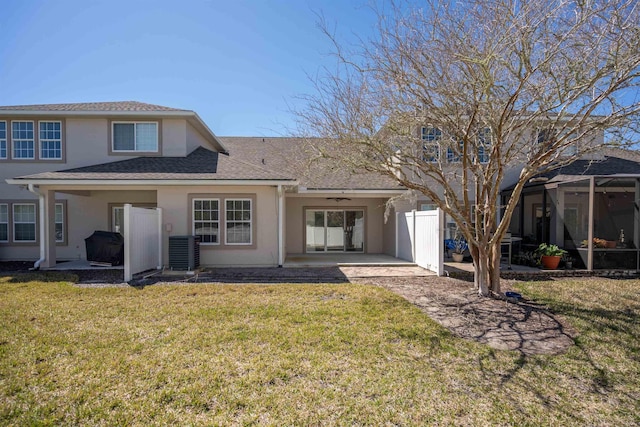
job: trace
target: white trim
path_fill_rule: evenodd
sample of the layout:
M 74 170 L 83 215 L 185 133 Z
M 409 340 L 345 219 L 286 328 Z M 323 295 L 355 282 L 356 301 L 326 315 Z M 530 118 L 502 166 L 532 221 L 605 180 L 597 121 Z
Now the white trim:
M 224 235 L 225 245 L 232 246 L 249 246 L 253 245 L 253 229 L 254 225 L 253 210 L 253 206 L 252 199 L 248 198 L 239 198 L 224 198 Z M 228 235 L 229 235 L 227 226 L 229 222 L 236 223 L 248 223 L 250 228 L 249 238 L 249 242 L 233 243 L 228 242 Z M 227 205 L 228 201 L 234 202 L 238 201 L 242 202 L 249 201 L 249 206 L 250 220 L 228 220 L 227 217 L 228 212 Z M 236 211 L 235 208 L 230 211 Z
M 199 198 L 193 198 L 191 208 L 191 231 L 193 236 L 197 236 L 196 231 L 195 223 L 196 225 L 195 212 L 195 201 L 216 201 L 218 205 L 217 204 L 218 220 L 196 220 L 202 222 L 216 222 L 218 226 L 217 242 L 206 242 L 200 241 L 200 245 L 213 246 L 221 246 L 221 221 L 220 216 L 222 215 L 221 202 L 221 198 L 206 198 L 203 197 Z
M 0 225 L 4 224 L 8 228 L 6 229 L 7 235 L 7 239 L 5 240 L 0 239 L 1 244 L 2 243 L 7 243 L 9 242 L 9 238 L 10 232 L 9 234 L 10 229 L 9 212 L 9 203 L 0 203 L 0 207 L 4 206 L 5 208 L 6 206 L 6 222 L 1 220 L 0 221 Z
M 63 125 L 61 120 L 38 120 L 37 125 L 37 135 L 39 159 L 42 160 L 63 160 Z M 40 124 L 43 123 L 60 123 L 60 137 L 57 141 L 56 139 L 41 138 L 40 131 L 41 133 Z M 43 155 L 42 142 L 43 140 L 47 142 L 59 142 L 60 146 L 60 157 L 44 157 Z
M 9 158 L 10 149 L 9 144 L 9 139 L 10 131 L 9 127 L 10 123 L 6 120 L 0 120 L 0 122 L 5 123 L 5 138 L 0 138 L 0 142 L 4 141 L 5 145 L 5 156 L 0 156 L 0 159 L 4 160 Z
M 403 194 L 410 191 L 406 189 L 390 190 L 368 190 L 364 189 L 358 190 L 341 190 L 319 189 L 306 189 L 298 191 L 298 193 L 291 193 L 286 196 L 289 197 L 305 197 L 309 195 L 319 196 L 320 195 L 348 195 L 356 197 L 356 196 L 360 195 L 364 197 L 377 197 L 375 196 L 387 197 L 390 195 Z
M 11 153 L 11 159 L 19 161 L 25 160 L 26 161 L 31 160 L 35 160 L 37 151 L 36 142 L 37 141 L 36 134 L 36 124 L 34 120 L 11 120 L 11 128 L 10 132 L 11 138 L 10 137 Z M 14 137 L 13 124 L 14 122 L 21 123 L 32 123 L 33 138 L 31 140 L 33 144 L 33 157 L 16 157 L 15 151 L 16 152 L 14 143 L 17 139 Z M 28 142 L 30 139 L 21 139 L 21 138 L 17 141 L 24 141 Z
M 159 121 L 117 121 L 113 120 L 115 121 L 111 121 L 111 151 L 114 153 L 158 153 L 160 149 L 159 134 L 160 136 Z M 156 145 L 155 150 L 120 150 L 115 148 L 115 128 L 114 130 L 116 124 L 134 124 L 134 147 L 138 146 L 137 145 L 137 124 L 154 124 L 155 126 Z
M 19 202 L 15 203 L 12 203 L 12 221 L 12 243 L 35 243 L 38 241 L 37 236 L 38 226 L 38 222 L 37 203 L 31 202 Z M 16 240 L 16 224 L 33 224 L 34 230 L 34 240 Z M 34 222 L 16 222 L 16 214 L 15 210 L 16 206 L 33 206 Z
M 242 186 L 255 185 L 274 186 L 286 184 L 292 185 L 296 185 L 299 181 L 286 179 L 280 180 L 227 180 L 205 179 L 155 179 L 134 180 L 132 179 L 123 180 L 115 179 L 111 180 L 105 179 L 41 179 L 19 178 L 5 179 L 8 184 L 17 185 L 27 185 L 29 184 L 47 186 L 56 185 L 70 186 L 85 185 L 105 187 L 120 185 L 150 185 L 154 186 L 163 185 L 185 185 L 189 186 L 198 185 L 208 186 L 217 185 L 227 185 Z
M 62 225 L 62 236 L 61 241 L 54 237 L 55 243 L 66 243 L 65 240 L 66 223 L 65 222 L 65 204 L 60 202 L 55 202 L 54 205 L 54 210 L 53 214 L 54 218 L 54 233 L 55 235 L 55 230 L 57 225 L 60 224 Z M 57 222 L 55 217 L 56 213 L 55 211 L 56 211 L 57 206 L 60 206 L 61 208 L 62 217 L 61 222 Z

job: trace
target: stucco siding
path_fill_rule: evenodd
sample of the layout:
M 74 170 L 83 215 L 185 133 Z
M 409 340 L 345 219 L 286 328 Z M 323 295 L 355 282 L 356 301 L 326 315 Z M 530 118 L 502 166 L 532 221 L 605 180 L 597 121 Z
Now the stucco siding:
M 221 195 L 221 200 L 228 194 L 230 198 L 255 196 L 254 216 L 252 225 L 255 229 L 255 248 L 215 246 L 201 245 L 200 258 L 201 266 L 276 266 L 278 262 L 277 217 L 277 190 L 273 187 L 230 186 L 192 187 L 188 188 L 183 187 L 163 187 L 158 190 L 158 207 L 163 208 L 164 265 L 168 264 L 168 242 L 169 236 L 189 235 L 193 233 L 190 217 L 191 204 L 189 194 L 205 198 L 207 194 L 214 195 Z M 224 219 L 221 218 L 220 227 L 224 227 Z
M 56 245 L 56 260 L 86 259 L 86 252 L 84 239 L 88 237 L 96 230 L 103 230 L 110 231 L 111 227 L 110 218 L 110 204 L 137 203 L 156 204 L 156 191 L 132 191 L 112 190 L 110 191 L 92 191 L 83 196 L 56 193 L 56 201 L 66 201 L 66 208 L 64 225 L 66 241 Z M 9 260 L 36 260 L 39 256 L 39 243 L 26 245 L 14 244 L 0 244 L 0 259 Z M 38 199 L 33 197 L 26 198 L 15 199 L 38 204 Z M 39 221 L 35 228 L 39 229 Z M 26 190 L 21 190 L 30 195 Z M 36 209 L 36 214 L 40 213 Z
M 286 252 L 296 254 L 305 252 L 305 209 L 309 208 L 320 209 L 336 209 L 365 208 L 365 253 L 385 253 L 385 234 L 383 230 L 385 203 L 387 199 L 379 198 L 354 198 L 350 200 L 336 201 L 325 198 L 287 197 L 286 202 Z
M 187 154 L 190 153 L 197 148 L 201 146 L 205 147 L 210 149 L 211 147 L 207 141 L 194 127 L 189 124 L 185 122 L 186 124 L 186 150 Z
M 187 150 L 186 138 L 187 130 L 187 124 L 185 119 L 164 119 L 162 122 L 162 126 L 163 156 L 174 157 L 182 157 L 187 155 L 192 150 Z

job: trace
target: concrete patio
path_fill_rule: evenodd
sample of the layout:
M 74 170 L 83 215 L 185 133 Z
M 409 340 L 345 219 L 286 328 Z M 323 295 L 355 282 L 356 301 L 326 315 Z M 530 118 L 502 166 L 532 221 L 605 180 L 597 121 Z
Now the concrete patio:
M 124 265 L 116 266 L 97 266 L 91 265 L 89 261 L 85 260 L 73 260 L 71 261 L 66 261 L 58 262 L 55 266 L 47 268 L 42 268 L 42 270 L 56 271 L 77 270 L 124 270 Z
M 396 267 L 403 266 L 416 266 L 415 263 L 410 262 L 384 254 L 341 253 L 322 253 L 318 254 L 287 254 L 283 267 L 289 268 L 294 267 L 311 267 L 334 266 L 392 266 Z

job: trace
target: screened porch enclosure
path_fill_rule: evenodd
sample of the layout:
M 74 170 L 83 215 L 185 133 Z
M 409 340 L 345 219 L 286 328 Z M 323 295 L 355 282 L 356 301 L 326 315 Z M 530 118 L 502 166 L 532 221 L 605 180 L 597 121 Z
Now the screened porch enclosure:
M 540 243 L 556 244 L 569 252 L 568 256 L 572 259 L 574 268 L 593 270 L 611 269 L 632 270 L 640 270 L 640 217 L 638 209 L 640 198 L 640 179 L 636 176 L 629 177 L 611 176 L 594 176 L 582 178 L 571 177 L 526 188 L 521 196 L 511 221 L 510 230 L 513 235 L 522 237 L 522 251 L 534 251 Z

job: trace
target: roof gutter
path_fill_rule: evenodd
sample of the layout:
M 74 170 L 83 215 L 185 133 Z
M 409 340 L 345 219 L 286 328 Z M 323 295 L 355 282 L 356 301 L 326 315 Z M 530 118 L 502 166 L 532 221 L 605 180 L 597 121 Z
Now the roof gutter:
M 287 185 L 297 185 L 298 181 L 293 179 L 271 180 L 228 180 L 184 179 L 186 180 L 175 179 L 153 180 L 155 179 L 135 180 L 101 179 L 42 179 L 15 178 L 11 179 L 5 179 L 7 183 L 13 185 L 26 185 L 30 186 L 37 185 L 75 186 L 80 185 L 107 187 L 116 185 L 129 186 L 143 186 L 147 185 L 156 186 L 160 185 L 165 186 L 169 185 L 178 186 L 200 186 L 223 185 L 237 186 L 242 185 L 270 186 Z

